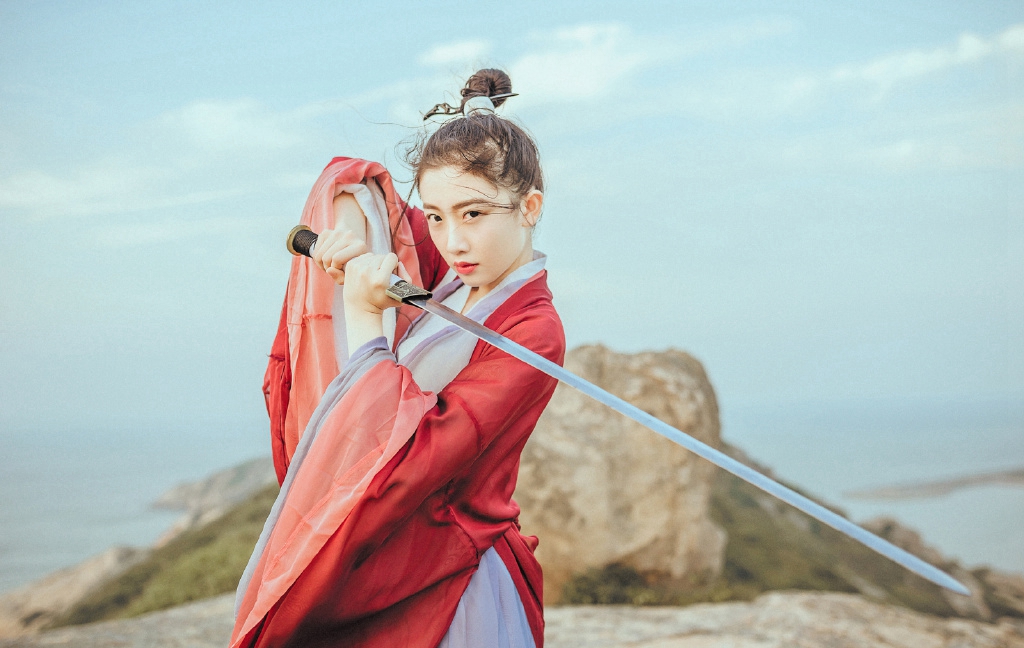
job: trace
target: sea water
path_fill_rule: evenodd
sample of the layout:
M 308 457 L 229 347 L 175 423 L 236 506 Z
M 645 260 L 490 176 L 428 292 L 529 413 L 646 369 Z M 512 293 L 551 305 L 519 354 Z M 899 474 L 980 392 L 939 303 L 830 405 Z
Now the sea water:
M 880 487 L 936 481 L 1024 467 L 1024 405 L 1005 401 L 965 403 L 945 402 L 766 405 L 723 408 L 723 437 L 772 469 L 778 477 L 843 509 L 855 523 L 879 516 L 889 516 L 920 532 L 925 542 L 967 566 L 988 565 L 1024 574 L 1024 487 L 1008 485 L 971 486 L 939 496 L 886 501 L 856 498 L 853 493 Z
M 886 514 L 920 531 L 928 543 L 969 566 L 985 564 L 1024 574 L 1024 488 L 1005 486 L 970 487 L 941 497 L 895 501 L 866 501 L 850 497 L 849 492 L 890 485 L 941 479 L 1024 466 L 1024 407 L 1003 403 L 941 404 L 733 405 L 722 403 L 723 437 L 775 471 L 779 477 L 844 508 L 856 522 Z M 169 488 L 270 452 L 267 431 L 256 426 L 231 428 L 211 427 L 75 431 L 3 430 L 0 445 L 0 591 L 5 591 L 117 545 L 147 546 L 156 540 L 179 514 L 152 510 L 149 505 Z
M 179 429 L 171 427 L 122 430 L 0 430 L 0 593 L 67 566 L 73 565 L 114 545 L 147 546 L 156 541 L 182 512 L 152 510 L 150 504 L 166 491 L 179 483 L 198 479 L 256 456 L 269 456 L 269 437 L 259 430 L 227 429 L 222 427 Z

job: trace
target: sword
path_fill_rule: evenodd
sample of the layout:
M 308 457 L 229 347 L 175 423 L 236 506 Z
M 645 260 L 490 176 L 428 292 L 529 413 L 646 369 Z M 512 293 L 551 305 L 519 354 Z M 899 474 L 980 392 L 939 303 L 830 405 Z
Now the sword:
M 970 591 L 961 583 L 943 571 L 806 497 L 658 419 L 639 408 L 591 383 L 532 351 L 432 299 L 433 294 L 392 274 L 392 284 L 386 291 L 389 297 L 438 316 L 493 346 L 581 392 L 716 465 L 868 547 L 914 573 L 937 585 L 962 595 L 971 596 Z M 288 234 L 287 247 L 292 254 L 309 256 L 318 236 L 304 225 L 299 225 Z

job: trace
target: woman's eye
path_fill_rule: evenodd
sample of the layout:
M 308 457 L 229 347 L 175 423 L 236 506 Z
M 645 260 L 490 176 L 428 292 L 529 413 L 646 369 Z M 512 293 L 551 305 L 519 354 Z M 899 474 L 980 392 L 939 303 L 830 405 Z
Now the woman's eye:
M 465 213 L 465 215 L 470 218 L 474 218 L 480 215 L 482 213 L 478 211 L 470 211 Z
M 441 219 L 439 215 L 435 214 L 428 214 L 427 217 L 428 222 L 433 223 L 437 223 L 441 222 Z

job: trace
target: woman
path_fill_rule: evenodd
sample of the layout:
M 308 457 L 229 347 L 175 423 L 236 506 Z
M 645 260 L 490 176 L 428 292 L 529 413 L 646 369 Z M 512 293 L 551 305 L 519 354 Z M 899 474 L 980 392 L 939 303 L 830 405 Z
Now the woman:
M 507 74 L 483 69 L 467 81 L 459 113 L 411 151 L 410 160 L 424 209 L 407 208 L 395 193 L 389 176 L 378 164 L 337 157 L 319 178 L 304 209 L 303 222 L 321 233 L 311 260 L 296 258 L 265 384 L 275 462 L 283 489 L 239 587 L 233 646 L 542 646 L 541 570 L 533 555 L 537 540 L 520 534 L 513 495 L 521 450 L 554 390 L 554 380 L 440 320 L 391 301 L 383 292 L 393 271 L 435 292 L 436 299 L 558 363 L 563 359 L 564 337 L 546 285 L 545 256 L 532 248 L 532 234 L 543 205 L 543 183 L 536 146 L 522 129 L 492 112 L 512 91 Z

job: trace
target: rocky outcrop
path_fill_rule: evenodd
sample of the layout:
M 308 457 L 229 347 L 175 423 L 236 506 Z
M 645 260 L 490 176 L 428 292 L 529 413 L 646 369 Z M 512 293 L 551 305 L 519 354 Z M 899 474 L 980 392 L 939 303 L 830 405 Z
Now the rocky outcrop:
M 708 511 L 714 466 L 571 388 L 560 384 L 524 451 L 515 497 L 522 509 L 520 520 L 524 532 L 542 538 L 537 553 L 545 574 L 545 601 L 556 602 L 571 575 L 592 568 L 620 562 L 642 573 L 662 575 L 679 582 L 702 582 L 720 573 L 724 557 L 725 533 L 709 519 Z M 628 355 L 615 353 L 602 346 L 586 346 L 570 350 L 564 362 L 568 369 L 685 432 L 715 447 L 721 443 L 718 410 L 714 392 L 699 361 L 678 349 Z
M 962 596 L 940 589 L 942 595 L 959 616 L 989 621 L 1002 617 L 1013 617 L 1024 619 L 1024 576 L 995 571 L 988 568 L 968 569 L 941 554 L 937 549 L 926 544 L 920 534 L 890 517 L 880 517 L 862 523 L 863 527 L 928 562 L 941 568 L 965 585 L 972 592 L 970 597 Z
M 34 633 L 61 617 L 100 586 L 116 578 L 151 555 L 151 548 L 115 547 L 73 566 L 55 572 L 39 580 L 0 596 L 0 638 L 16 637 Z M 152 506 L 156 508 L 185 511 L 184 515 L 157 541 L 154 548 L 159 548 L 189 529 L 200 527 L 219 518 L 230 509 L 271 483 L 277 483 L 271 458 L 258 458 L 214 474 L 200 481 L 181 484 L 162 495 Z
M 127 547 L 114 547 L 77 565 L 57 571 L 40 580 L 0 596 L 0 637 L 15 637 L 33 633 L 64 613 L 93 589 L 146 557 L 150 550 Z
M 182 511 L 186 512 L 156 542 L 156 547 L 162 546 L 184 531 L 206 524 L 220 517 L 229 509 L 269 484 L 277 482 L 272 460 L 268 457 L 260 457 L 216 473 L 200 481 L 183 483 L 166 492 L 153 504 L 153 508 Z
M 545 609 L 545 648 L 756 648 L 819 648 L 826 645 L 838 648 L 1024 648 L 1024 626 L 1008 619 L 995 624 L 959 619 L 946 619 L 870 602 L 857 595 L 828 593 L 778 592 L 763 595 L 749 603 L 701 604 L 683 608 L 607 606 L 558 607 Z M 142 617 L 50 631 L 39 635 L 0 643 L 0 648 L 36 648 L 58 645 L 92 648 L 119 646 L 125 648 L 221 648 L 227 644 L 232 625 L 232 596 L 223 596 Z

